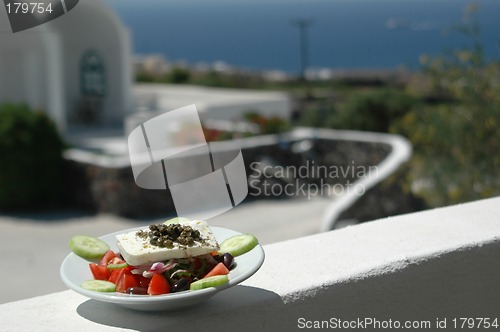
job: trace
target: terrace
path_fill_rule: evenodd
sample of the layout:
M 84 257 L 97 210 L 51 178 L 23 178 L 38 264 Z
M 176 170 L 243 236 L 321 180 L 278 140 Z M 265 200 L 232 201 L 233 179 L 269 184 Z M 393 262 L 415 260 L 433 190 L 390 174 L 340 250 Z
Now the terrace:
M 58 276 L 59 265 L 68 251 L 66 244 L 68 238 L 77 231 L 100 235 L 135 225 L 116 216 L 84 217 L 77 221 L 30 227 L 35 237 L 46 237 L 38 243 L 47 253 L 44 261 L 18 253 L 6 262 L 7 266 L 19 263 L 21 272 L 31 265 L 28 276 L 36 270 L 39 287 L 21 287 L 33 283 L 32 277 L 8 276 L 4 293 L 14 301 L 0 304 L 0 318 L 7 330 L 23 331 L 42 330 L 58 331 L 75 330 L 123 330 L 157 331 L 183 326 L 188 319 L 192 329 L 210 326 L 231 330 L 245 326 L 245 330 L 292 330 L 318 326 L 329 327 L 361 321 L 369 327 L 397 322 L 433 327 L 464 323 L 453 319 L 463 317 L 497 317 L 498 310 L 496 277 L 500 271 L 498 260 L 500 253 L 498 218 L 500 214 L 500 197 L 432 210 L 400 215 L 361 223 L 366 216 L 361 206 L 366 205 L 366 197 L 381 194 L 376 188 L 398 170 L 411 155 L 411 148 L 405 140 L 397 136 L 367 133 L 299 128 L 285 136 L 263 136 L 238 142 L 246 157 L 256 158 L 263 151 L 275 157 L 279 166 L 280 156 L 290 161 L 286 153 L 276 148 L 287 146 L 300 152 L 296 161 L 300 166 L 313 143 L 320 150 L 322 145 L 342 156 L 334 142 L 379 144 L 385 152 L 364 162 L 367 166 L 376 159 L 377 172 L 353 180 L 353 185 L 363 185 L 364 195 L 345 194 L 329 196 L 248 202 L 212 220 L 211 224 L 256 234 L 263 245 L 266 256 L 262 269 L 242 284 L 224 291 L 198 306 L 170 312 L 149 312 L 135 311 L 112 304 L 92 300 L 65 288 Z M 67 157 L 74 162 L 83 164 L 105 173 L 115 169 L 119 173 L 129 168 L 127 163 L 118 155 L 73 150 Z M 29 238 L 15 238 L 20 222 L 23 230 L 30 225 L 14 220 L 4 233 L 2 241 L 5 247 L 29 245 Z M 12 295 L 12 289 L 19 289 L 18 297 Z M 330 231 L 330 229 L 360 223 L 360 224 Z M 124 175 L 114 177 L 123 182 Z M 116 147 L 116 140 L 111 140 L 111 146 Z
M 164 193 L 143 190 L 134 183 L 123 137 L 109 139 L 84 133 L 83 138 L 92 136 L 87 150 L 73 149 L 66 154 L 65 178 L 68 201 L 90 213 L 59 212 L 55 215 L 1 215 L 0 245 L 4 271 L 0 288 L 0 309 L 1 331 L 163 331 L 169 328 L 211 330 L 273 331 L 320 328 L 369 330 L 399 328 L 446 330 L 498 328 L 500 253 L 500 197 L 418 212 L 417 204 L 396 183 L 412 153 L 410 143 L 400 136 L 373 134 L 367 131 L 395 132 L 405 136 L 417 149 L 424 148 L 423 170 L 440 169 L 438 174 L 424 174 L 421 186 L 440 184 L 453 190 L 454 201 L 471 201 L 468 197 L 498 197 L 497 155 L 498 63 L 489 63 L 475 44 L 474 49 L 424 61 L 426 69 L 433 69 L 429 77 L 390 78 L 389 88 L 413 91 L 426 107 L 404 107 L 404 115 L 389 119 L 394 130 L 373 120 L 368 127 L 330 114 L 328 122 L 323 115 L 345 111 L 354 119 L 370 119 L 371 108 L 351 107 L 350 101 L 362 100 L 363 85 L 374 85 L 373 101 L 401 98 L 377 92 L 385 74 L 361 78 L 361 89 L 337 89 L 359 85 L 358 73 L 341 74 L 320 70 L 335 80 L 315 82 L 311 94 L 307 84 L 297 89 L 296 82 L 268 83 L 257 88 L 280 86 L 295 93 L 298 102 L 311 101 L 297 108 L 321 115 L 306 125 L 364 130 L 360 132 L 299 128 L 285 135 L 256 137 L 237 141 L 244 154 L 249 180 L 258 180 L 256 185 L 249 185 L 253 199 L 211 220 L 211 224 L 257 235 L 267 256 L 261 269 L 248 280 L 219 294 L 200 305 L 173 311 L 142 312 L 92 300 L 66 288 L 59 275 L 60 264 L 68 253 L 67 240 L 78 232 L 97 236 L 152 222 L 146 211 L 163 218 L 175 212 Z M 4 63 L 1 80 L 3 101 L 24 101 L 34 109 L 44 108 L 63 132 L 74 134 L 73 122 L 113 124 L 124 120 L 122 116 L 132 108 L 131 95 L 138 97 L 141 113 L 131 114 L 125 121 L 125 133 L 159 111 L 193 103 L 200 104 L 200 115 L 216 129 L 227 130 L 221 121 L 238 121 L 248 110 L 261 108 L 287 118 L 292 104 L 287 93 L 239 91 L 230 96 L 225 89 L 139 83 L 130 88 L 130 36 L 113 13 L 99 1 L 89 1 L 53 23 L 35 28 L 32 33 L 11 34 L 4 14 L 1 58 Z M 476 28 L 475 5 L 465 10 L 464 31 L 469 30 L 474 44 L 483 37 Z M 304 167 L 308 170 L 312 159 L 319 171 L 338 166 L 341 176 L 297 172 Z M 401 55 L 373 35 L 377 30 L 350 20 L 367 31 L 366 39 L 386 48 L 392 55 Z M 341 34 L 353 30 L 331 26 L 344 41 L 363 47 L 361 57 L 372 46 L 353 42 L 352 36 Z M 99 54 L 106 70 L 91 71 L 81 59 L 95 59 Z M 261 47 L 234 48 L 254 58 L 262 56 Z M 349 173 L 354 160 L 357 166 L 376 170 L 361 175 Z M 250 87 L 238 75 L 227 80 L 231 86 Z M 321 44 L 339 46 L 327 28 Z M 260 194 L 264 188 L 293 188 L 289 191 L 271 192 L 272 198 Z M 384 103 L 381 115 L 393 115 L 392 103 Z M 96 50 L 92 57 L 82 57 L 88 46 Z M 447 167 L 432 163 L 443 154 Z M 221 80 L 205 80 L 205 84 L 228 85 Z M 209 7 L 234 20 L 234 16 L 216 7 Z M 402 38 L 413 43 L 416 29 L 405 29 L 414 37 Z M 81 89 L 82 77 L 94 82 Z M 359 51 L 341 47 L 349 57 Z M 317 194 L 318 188 L 327 188 L 328 195 Z M 174 22 L 162 16 L 159 22 Z M 383 6 L 376 12 L 386 16 Z M 251 12 L 233 8 L 246 15 Z M 347 22 L 329 19 L 324 22 Z

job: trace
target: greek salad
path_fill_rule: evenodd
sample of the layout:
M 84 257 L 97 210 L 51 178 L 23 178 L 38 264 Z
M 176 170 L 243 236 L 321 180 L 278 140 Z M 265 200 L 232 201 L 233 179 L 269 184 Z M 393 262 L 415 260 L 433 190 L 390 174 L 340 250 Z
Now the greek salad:
M 88 263 L 93 279 L 84 281 L 81 287 L 88 290 L 102 292 L 116 292 L 137 295 L 159 295 L 219 286 L 229 282 L 229 273 L 237 264 L 235 257 L 242 255 L 251 250 L 258 244 L 258 240 L 252 234 L 240 234 L 226 239 L 219 244 L 204 221 L 195 221 L 182 218 L 174 218 L 162 224 L 150 226 L 135 232 L 118 235 L 117 240 L 118 251 L 111 250 L 109 245 L 100 239 L 86 235 L 77 235 L 71 238 L 69 245 L 73 253 L 87 260 L 93 260 Z

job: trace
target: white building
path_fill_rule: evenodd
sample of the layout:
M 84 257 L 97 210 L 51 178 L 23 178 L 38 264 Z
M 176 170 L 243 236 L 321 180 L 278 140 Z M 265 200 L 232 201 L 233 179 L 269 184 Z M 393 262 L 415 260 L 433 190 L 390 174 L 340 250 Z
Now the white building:
M 130 87 L 132 82 L 131 67 L 131 44 L 129 34 L 114 12 L 100 0 L 86 0 L 79 2 L 77 6 L 59 18 L 31 29 L 15 33 L 11 29 L 6 11 L 0 9 L 0 103 L 6 102 L 27 103 L 31 108 L 44 110 L 56 123 L 63 133 L 71 124 L 86 123 L 108 123 L 121 122 L 126 112 L 130 111 L 131 105 Z
M 289 96 L 284 92 L 261 91 L 153 84 L 133 84 L 133 61 L 130 35 L 115 13 L 101 0 L 85 0 L 63 15 L 49 22 L 27 30 L 12 33 L 6 11 L 0 9 L 0 102 L 27 103 L 31 108 L 44 111 L 55 121 L 62 133 L 88 135 L 93 129 L 122 128 L 125 120 L 125 134 L 129 127 L 148 117 L 195 103 L 203 121 L 210 120 L 230 122 L 241 121 L 247 111 L 255 111 L 265 116 L 276 116 L 286 119 L 290 117 L 291 103 Z M 148 66 L 155 70 L 160 69 L 165 70 L 166 62 L 162 56 L 146 56 Z M 84 127 L 82 132 L 80 124 L 93 124 Z M 145 109 L 150 112 L 137 112 Z

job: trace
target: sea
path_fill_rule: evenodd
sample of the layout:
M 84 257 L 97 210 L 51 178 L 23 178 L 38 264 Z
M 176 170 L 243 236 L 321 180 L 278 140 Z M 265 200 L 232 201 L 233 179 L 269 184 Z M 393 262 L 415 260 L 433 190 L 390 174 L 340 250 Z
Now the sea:
M 139 55 L 160 54 L 170 61 L 196 65 L 207 65 L 219 63 L 250 70 L 277 70 L 289 73 L 295 73 L 300 70 L 302 60 L 308 68 L 324 69 L 385 69 L 394 68 L 419 69 L 421 55 L 438 56 L 456 49 L 472 47 L 473 39 L 459 28 L 465 23 L 477 24 L 480 42 L 487 60 L 499 60 L 500 53 L 500 0 L 494 0 L 267 0 L 105 0 L 116 12 L 131 33 L 134 53 Z M 476 9 L 473 20 L 467 14 L 472 7 Z

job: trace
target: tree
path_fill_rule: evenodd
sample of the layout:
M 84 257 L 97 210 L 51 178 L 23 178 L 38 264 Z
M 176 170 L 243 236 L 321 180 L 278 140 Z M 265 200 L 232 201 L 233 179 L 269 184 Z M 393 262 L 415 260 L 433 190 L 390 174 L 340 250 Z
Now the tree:
M 413 171 L 413 180 L 419 180 L 421 193 L 425 196 L 429 203 L 435 206 L 456 203 L 500 195 L 500 63 L 496 61 L 485 61 L 480 43 L 479 32 L 476 14 L 477 6 L 467 6 L 465 23 L 457 29 L 470 37 L 472 43 L 468 48 L 456 50 L 446 55 L 434 58 L 425 58 L 424 71 L 431 79 L 434 91 L 438 91 L 442 98 L 452 101 L 433 107 L 427 107 L 408 114 L 400 121 L 399 128 L 414 143 L 416 156 Z

